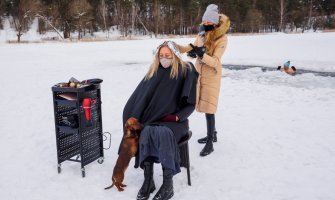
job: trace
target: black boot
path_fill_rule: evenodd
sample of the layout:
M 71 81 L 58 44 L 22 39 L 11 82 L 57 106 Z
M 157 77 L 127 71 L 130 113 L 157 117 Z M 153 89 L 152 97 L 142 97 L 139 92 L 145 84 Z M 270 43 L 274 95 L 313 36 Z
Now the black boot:
M 142 186 L 137 195 L 137 200 L 146 200 L 149 198 L 150 194 L 151 193 L 155 190 L 155 186 L 153 178 L 153 162 L 146 162 L 146 161 L 142 164 L 144 164 L 144 181 Z
M 206 113 L 205 116 L 206 116 L 207 132 L 207 136 L 198 140 L 198 143 L 206 143 L 208 138 L 211 137 L 213 142 L 217 142 L 217 132 L 215 128 L 215 116 L 214 114 L 210 114 Z
M 213 152 L 214 151 L 213 144 L 213 140 L 212 142 L 213 138 L 212 140 L 207 140 L 205 147 L 204 147 L 200 153 L 200 156 L 206 156 Z
M 163 169 L 163 183 L 159 190 L 154 197 L 153 200 L 167 200 L 171 198 L 174 194 L 173 187 L 173 171 L 169 169 Z
M 214 139 L 216 143 L 217 140 L 215 128 L 215 118 L 214 114 L 208 114 L 206 113 L 207 131 L 206 144 L 205 146 L 200 153 L 200 156 L 206 156 L 213 152 L 214 151 L 213 144 Z
M 207 136 L 200 139 L 198 139 L 198 143 L 203 144 L 205 144 L 207 141 L 207 137 Z M 215 131 L 213 137 L 213 142 L 217 142 L 217 131 Z

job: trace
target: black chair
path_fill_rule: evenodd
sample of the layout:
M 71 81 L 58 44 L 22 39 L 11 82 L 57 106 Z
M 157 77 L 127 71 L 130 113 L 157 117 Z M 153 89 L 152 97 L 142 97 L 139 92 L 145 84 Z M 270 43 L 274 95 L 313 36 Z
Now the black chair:
M 189 140 L 192 136 L 192 132 L 190 131 L 188 131 L 188 134 L 183 137 L 178 143 L 179 148 L 180 160 L 180 165 L 181 167 L 185 167 L 187 170 L 188 185 L 191 186 L 190 168 L 189 150 L 188 142 Z

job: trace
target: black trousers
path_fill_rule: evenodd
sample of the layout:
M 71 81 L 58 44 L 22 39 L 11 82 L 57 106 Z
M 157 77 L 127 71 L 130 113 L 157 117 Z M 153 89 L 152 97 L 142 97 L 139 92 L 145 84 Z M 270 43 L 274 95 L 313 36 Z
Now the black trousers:
M 214 132 L 216 131 L 215 124 L 215 116 L 214 114 L 210 114 L 206 113 L 205 116 L 206 116 L 207 130 L 207 135 L 208 139 L 212 140 L 214 136 Z

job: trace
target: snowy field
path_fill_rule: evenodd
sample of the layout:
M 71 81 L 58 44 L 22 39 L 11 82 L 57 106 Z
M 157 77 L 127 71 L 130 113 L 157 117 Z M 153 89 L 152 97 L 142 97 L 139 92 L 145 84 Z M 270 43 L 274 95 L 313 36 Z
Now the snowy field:
M 81 43 L 0 44 L 1 94 L 0 103 L 2 111 L 0 117 L 0 199 L 9 200 L 42 200 L 79 199 L 83 200 L 128 199 L 135 199 L 143 180 L 143 170 L 133 168 L 133 159 L 126 173 L 125 182 L 128 186 L 124 192 L 119 192 L 114 188 L 108 191 L 102 190 L 111 183 L 112 171 L 117 158 L 117 150 L 122 134 L 122 111 L 126 101 L 144 75 L 152 59 L 152 52 L 163 40 L 145 40 Z M 193 136 L 190 142 L 190 152 L 192 187 L 187 185 L 186 169 L 174 177 L 175 199 L 192 200 L 216 199 L 223 200 L 334 200 L 335 170 L 335 78 L 303 74 L 292 77 L 277 71 L 262 72 L 259 67 L 246 70 L 225 70 L 222 82 L 219 107 L 216 118 L 218 141 L 214 146 L 215 150 L 211 155 L 204 158 L 200 157 L 199 153 L 203 146 L 195 142 L 198 138 L 204 136 L 206 131 L 205 115 L 195 112 L 190 118 L 190 126 L 193 132 Z M 56 83 L 66 81 L 73 76 L 80 80 L 97 77 L 103 79 L 102 88 L 102 100 L 103 130 L 112 133 L 112 147 L 105 152 L 105 162 L 101 165 L 95 162 L 86 166 L 86 178 L 81 177 L 80 164 L 72 162 L 63 162 L 61 175 L 57 173 L 56 147 L 51 86 Z M 292 35 L 280 34 L 256 36 L 230 36 L 227 51 L 222 60 L 222 64 L 238 64 L 268 66 L 276 67 L 289 59 L 299 69 L 335 72 L 335 59 L 334 55 L 335 33 L 319 33 L 317 34 L 296 34 Z M 160 165 L 155 165 L 155 182 L 158 189 L 162 182 L 162 173 Z M 193 42 L 192 38 L 174 39 L 177 43 L 186 44 Z

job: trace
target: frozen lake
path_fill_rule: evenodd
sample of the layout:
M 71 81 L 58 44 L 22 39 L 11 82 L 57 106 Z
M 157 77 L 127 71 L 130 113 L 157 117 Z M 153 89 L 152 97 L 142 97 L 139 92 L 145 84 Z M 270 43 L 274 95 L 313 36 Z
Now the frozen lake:
M 143 181 L 142 170 L 133 168 L 133 159 L 126 173 L 125 182 L 128 186 L 123 193 L 113 189 L 104 192 L 103 188 L 110 185 L 112 172 L 117 156 L 117 149 L 122 136 L 122 111 L 127 100 L 146 72 L 152 60 L 152 52 L 163 40 L 143 40 L 84 43 L 51 43 L 12 45 L 0 43 L 1 93 L 0 103 L 2 110 L 0 117 L 0 161 L 0 193 L 2 199 L 56 200 L 63 199 L 99 200 L 112 199 L 134 199 Z M 268 67 L 281 65 L 286 59 L 290 59 L 299 69 L 334 73 L 335 59 L 329 52 L 333 47 L 335 34 L 322 34 L 288 35 L 281 34 L 277 35 L 230 37 L 228 49 L 222 60 L 222 65 L 233 65 L 231 69 L 225 69 L 222 79 L 219 107 L 216 116 L 216 125 L 218 132 L 218 142 L 214 144 L 215 152 L 205 158 L 198 156 L 202 146 L 195 141 L 206 134 L 205 114 L 195 112 L 190 118 L 190 126 L 193 132 L 193 136 L 190 141 L 190 151 L 192 186 L 187 186 L 186 169 L 174 177 L 175 199 L 192 199 L 244 200 L 248 199 L 267 200 L 296 200 L 335 199 L 333 187 L 335 183 L 335 100 L 335 78 L 308 73 L 291 76 L 271 68 L 252 67 L 237 71 L 235 66 L 264 66 Z M 72 162 L 63 162 L 61 175 L 57 173 L 57 163 L 53 108 L 51 86 L 59 82 L 68 81 L 72 76 L 80 80 L 92 78 L 100 78 L 104 80 L 102 84 L 102 108 L 103 130 L 111 133 L 111 148 L 105 152 L 105 162 L 101 165 L 95 162 L 86 167 L 86 178 L 81 178 L 80 164 Z M 155 165 L 155 181 L 158 189 L 162 181 L 161 165 Z M 186 44 L 193 42 L 192 38 L 174 39 L 177 43 Z M 280 51 L 289 47 L 290 52 Z

